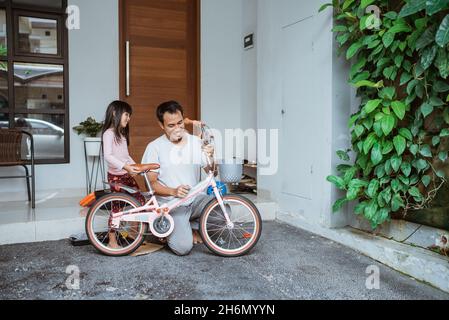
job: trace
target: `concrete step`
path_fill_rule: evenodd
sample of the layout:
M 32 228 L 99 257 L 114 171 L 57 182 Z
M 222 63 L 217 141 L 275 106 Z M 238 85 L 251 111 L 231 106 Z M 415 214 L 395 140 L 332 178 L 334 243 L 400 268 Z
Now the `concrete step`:
M 0 214 L 0 245 L 49 241 L 53 241 L 67 239 L 72 235 L 83 234 L 85 231 L 85 217 L 87 213 L 87 209 L 81 208 L 78 204 L 80 198 L 60 198 L 58 199 L 49 199 L 43 202 L 37 204 L 36 209 L 32 210 L 27 202 L 22 201 L 10 202 L 0 202 L 1 211 Z M 275 221 L 276 204 L 253 195 L 244 195 L 255 203 L 259 210 L 264 221 Z

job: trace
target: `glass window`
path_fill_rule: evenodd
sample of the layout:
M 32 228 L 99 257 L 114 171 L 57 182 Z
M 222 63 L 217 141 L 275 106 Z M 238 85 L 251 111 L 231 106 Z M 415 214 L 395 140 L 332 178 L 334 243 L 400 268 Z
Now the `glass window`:
M 6 56 L 7 54 L 7 41 L 6 22 L 6 11 L 4 10 L 0 10 L 0 56 Z
M 25 130 L 33 135 L 35 147 L 35 157 L 37 160 L 42 159 L 64 159 L 64 115 L 44 114 L 17 114 L 15 118 L 15 128 Z
M 13 4 L 22 5 L 30 5 L 43 7 L 48 8 L 62 8 L 62 0 L 12 0 Z
M 7 62 L 1 61 L 0 62 L 0 110 L 2 109 L 6 109 L 9 107 L 8 102 L 8 77 L 7 66 Z
M 0 113 L 0 129 L 5 129 L 9 128 L 9 115 L 5 113 Z
M 19 28 L 18 41 L 18 53 L 27 54 L 41 54 L 58 55 L 58 21 L 55 19 L 47 19 L 32 17 L 19 16 L 18 19 Z
M 63 75 L 64 69 L 62 65 L 36 64 L 15 63 L 14 66 L 15 105 L 16 109 L 39 110 L 64 110 L 65 106 L 64 101 L 64 79 Z

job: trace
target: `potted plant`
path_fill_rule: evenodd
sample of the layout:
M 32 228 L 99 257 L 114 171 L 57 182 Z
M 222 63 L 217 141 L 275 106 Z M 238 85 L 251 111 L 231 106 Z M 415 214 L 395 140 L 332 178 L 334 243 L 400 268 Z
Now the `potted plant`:
M 100 152 L 101 142 L 101 137 L 98 137 L 98 134 L 102 131 L 103 124 L 98 122 L 92 117 L 88 117 L 85 121 L 81 122 L 77 127 L 76 125 L 73 129 L 77 132 L 78 135 L 86 135 L 85 140 L 84 138 L 87 156 L 98 156 Z

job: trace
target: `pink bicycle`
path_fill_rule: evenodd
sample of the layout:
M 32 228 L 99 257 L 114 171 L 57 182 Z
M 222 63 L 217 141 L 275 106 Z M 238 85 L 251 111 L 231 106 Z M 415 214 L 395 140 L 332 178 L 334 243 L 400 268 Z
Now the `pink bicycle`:
M 139 191 L 125 186 L 117 185 L 111 186 L 124 192 L 113 193 L 105 196 L 96 201 L 89 211 L 86 218 L 86 233 L 92 245 L 103 254 L 110 256 L 123 256 L 131 254 L 141 246 L 149 229 L 152 235 L 163 239 L 169 237 L 176 226 L 170 212 L 192 198 L 212 187 L 214 196 L 204 209 L 200 218 L 200 235 L 207 248 L 216 254 L 225 257 L 237 257 L 247 254 L 258 243 L 262 230 L 262 219 L 256 206 L 248 199 L 242 196 L 230 194 L 222 196 L 215 180 L 215 168 L 211 169 L 206 179 L 193 188 L 186 198 L 174 200 L 166 204 L 160 206 L 150 186 L 147 174 L 159 168 L 158 164 L 138 165 L 140 173 L 145 179 L 150 191 L 143 194 L 148 202 L 143 206 L 131 195 Z M 108 246 L 110 232 L 114 233 L 119 248 L 112 248 Z M 203 145 L 207 145 L 213 137 L 206 132 L 208 138 L 203 140 Z

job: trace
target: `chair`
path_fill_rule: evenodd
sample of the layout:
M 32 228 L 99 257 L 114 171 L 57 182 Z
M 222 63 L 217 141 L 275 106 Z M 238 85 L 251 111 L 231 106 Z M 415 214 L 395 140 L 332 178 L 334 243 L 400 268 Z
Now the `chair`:
M 35 207 L 35 170 L 34 147 L 34 140 L 32 135 L 27 132 L 14 129 L 0 129 L 0 167 L 4 167 L 21 166 L 25 168 L 26 176 L 2 176 L 0 179 L 8 179 L 25 178 L 27 183 L 28 199 L 31 203 L 33 210 Z M 23 158 L 22 154 L 24 137 L 27 142 L 27 147 L 25 148 L 30 154 Z M 28 165 L 31 166 L 31 176 L 29 173 Z M 28 147 L 28 138 L 31 144 Z M 31 180 L 31 189 L 30 186 L 30 178 Z

